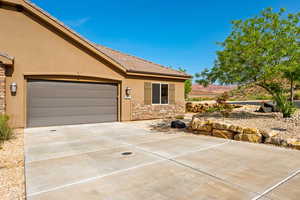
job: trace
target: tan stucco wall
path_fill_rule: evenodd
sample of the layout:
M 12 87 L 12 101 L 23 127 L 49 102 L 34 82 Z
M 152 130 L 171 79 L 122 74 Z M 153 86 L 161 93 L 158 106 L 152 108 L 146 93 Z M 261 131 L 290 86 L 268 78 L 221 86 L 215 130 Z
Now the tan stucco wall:
M 175 86 L 175 103 L 181 104 L 184 103 L 184 84 L 182 80 L 179 81 L 170 79 L 156 78 L 150 78 L 144 77 L 141 79 L 139 78 L 127 77 L 123 84 L 126 88 L 127 86 L 131 88 L 132 88 L 132 96 L 130 100 L 124 100 L 124 105 L 123 112 L 130 113 L 130 118 L 125 120 L 131 120 L 132 118 L 131 114 L 132 104 L 137 102 L 141 104 L 144 104 L 144 84 L 145 82 L 174 84 Z
M 11 118 L 11 124 L 15 127 L 26 127 L 26 77 L 32 77 L 58 79 L 67 80 L 118 82 L 121 91 L 120 110 L 120 120 L 131 120 L 130 109 L 130 100 L 123 99 L 125 91 L 124 91 L 127 86 L 132 88 L 132 99 L 143 101 L 144 89 L 144 81 L 156 81 L 160 82 L 169 81 L 169 84 L 172 79 L 147 79 L 143 77 L 138 78 L 128 77 L 120 70 L 108 62 L 82 47 L 72 40 L 61 33 L 57 33 L 52 27 L 28 15 L 24 15 L 24 13 L 0 8 L 0 51 L 15 57 L 15 61 L 11 75 L 7 77 L 6 86 L 6 90 L 9 91 L 9 85 L 13 82 L 18 83 L 18 90 L 16 96 L 12 96 L 8 91 L 6 97 L 6 112 Z M 183 86 L 183 80 L 179 81 L 173 81 L 176 85 L 176 100 L 180 101 L 184 101 Z

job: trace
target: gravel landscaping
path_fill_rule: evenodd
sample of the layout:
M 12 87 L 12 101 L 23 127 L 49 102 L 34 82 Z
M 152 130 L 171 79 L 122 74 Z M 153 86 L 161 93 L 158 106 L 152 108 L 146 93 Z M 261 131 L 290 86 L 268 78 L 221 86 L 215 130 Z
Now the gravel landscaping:
M 179 131 L 192 132 L 196 134 L 213 135 L 211 136 L 223 137 L 232 139 L 240 131 L 231 130 L 227 132 L 226 128 L 219 127 L 220 130 L 211 131 L 210 126 L 216 125 L 221 126 L 225 126 L 230 125 L 257 130 L 261 138 L 257 138 L 256 142 L 276 145 L 298 149 L 300 149 L 300 110 L 297 110 L 293 117 L 289 118 L 283 118 L 281 113 L 264 113 L 256 112 L 259 108 L 259 106 L 251 105 L 246 105 L 240 108 L 236 108 L 230 113 L 229 117 L 223 117 L 219 112 L 211 113 L 202 113 L 198 114 L 192 113 L 186 113 L 185 117 L 183 120 L 189 127 L 188 129 L 178 130 L 170 128 L 170 124 L 173 119 L 166 119 L 154 121 L 151 126 L 152 130 L 163 131 L 167 133 L 171 133 L 175 131 Z M 242 134 L 240 138 L 238 136 L 234 139 L 253 142 L 256 140 L 251 134 L 249 139 L 249 137 L 242 139 Z M 193 117 L 197 118 L 201 121 L 195 122 L 194 129 L 191 123 Z M 218 129 L 218 127 L 211 127 L 213 129 Z
M 300 110 L 297 111 L 292 118 L 283 118 L 281 113 L 263 113 L 255 112 L 260 106 L 254 106 L 250 105 L 248 106 L 242 106 L 244 107 L 234 109 L 228 118 L 225 118 L 221 115 L 217 113 L 207 114 L 198 114 L 199 118 L 232 124 L 253 128 L 257 128 L 264 131 L 268 132 L 273 131 L 277 132 L 279 137 L 286 138 L 291 138 L 300 139 Z M 190 115 L 192 114 L 187 114 Z
M 263 131 L 268 132 L 274 131 L 278 133 L 277 137 L 284 139 L 293 138 L 300 139 L 300 112 L 298 109 L 292 118 L 283 118 L 281 113 L 263 113 L 255 112 L 260 107 L 258 106 L 249 105 L 234 109 L 228 118 L 225 118 L 221 115 L 217 113 L 207 114 L 200 114 L 198 115 L 200 119 L 212 120 L 226 123 L 233 124 L 245 127 L 253 128 L 257 128 Z
M 20 130 L 16 131 L 13 138 L 1 144 L 0 145 L 0 200 L 21 200 L 25 199 L 25 192 L 24 169 L 24 153 L 23 132 Z

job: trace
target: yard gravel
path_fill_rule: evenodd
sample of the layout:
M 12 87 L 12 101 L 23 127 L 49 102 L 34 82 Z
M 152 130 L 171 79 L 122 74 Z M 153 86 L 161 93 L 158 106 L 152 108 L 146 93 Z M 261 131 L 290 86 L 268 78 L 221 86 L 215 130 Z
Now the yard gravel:
M 0 200 L 25 200 L 25 188 L 24 165 L 24 135 L 22 130 L 16 130 L 13 138 L 0 144 Z
M 234 109 L 228 118 L 223 118 L 220 114 L 216 113 L 210 114 L 199 114 L 200 118 L 216 121 L 224 122 L 225 123 L 239 125 L 245 127 L 253 128 L 257 128 L 261 130 L 266 132 L 275 131 L 278 133 L 278 137 L 283 138 L 281 139 L 294 138 L 300 140 L 300 110 L 297 110 L 293 117 L 289 118 L 283 118 L 281 113 L 264 113 L 256 112 L 260 106 L 247 105 L 249 106 L 244 106 L 240 108 Z

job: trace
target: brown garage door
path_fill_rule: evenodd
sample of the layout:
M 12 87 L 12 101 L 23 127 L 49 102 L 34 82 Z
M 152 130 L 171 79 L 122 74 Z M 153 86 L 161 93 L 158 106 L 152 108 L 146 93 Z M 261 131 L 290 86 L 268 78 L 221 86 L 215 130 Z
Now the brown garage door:
M 90 123 L 108 122 L 117 121 L 117 115 L 118 111 L 117 106 L 117 85 L 111 84 L 88 83 L 76 82 L 50 81 L 40 80 L 28 80 L 27 99 L 27 127 L 34 127 L 60 125 Z

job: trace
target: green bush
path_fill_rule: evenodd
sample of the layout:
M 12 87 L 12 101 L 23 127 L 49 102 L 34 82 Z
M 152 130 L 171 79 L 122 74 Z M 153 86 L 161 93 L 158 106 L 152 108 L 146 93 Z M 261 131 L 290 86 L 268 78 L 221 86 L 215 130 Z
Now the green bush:
M 267 95 L 259 94 L 257 95 L 252 95 L 248 96 L 248 100 L 268 100 L 272 99 L 272 97 Z
M 212 97 L 191 97 L 186 100 L 188 101 L 210 101 L 215 99 Z
M 283 93 L 279 93 L 274 96 L 274 99 L 276 103 L 277 107 L 283 115 L 284 118 L 290 117 L 295 113 L 296 109 L 294 105 L 294 104 L 289 101 L 288 101 L 287 97 L 282 94 Z
M 8 124 L 9 116 L 1 114 L 0 117 L 0 141 L 7 140 L 11 138 L 12 136 L 13 131 L 12 130 L 9 126 Z
M 300 92 L 297 91 L 295 94 L 294 99 L 295 100 L 300 100 Z
M 218 96 L 217 100 L 216 98 L 216 104 L 215 104 L 211 107 L 210 107 L 205 111 L 208 113 L 219 112 L 221 113 L 223 117 L 229 117 L 229 116 L 233 109 L 233 106 L 227 103 L 227 101 L 229 98 L 229 96 L 227 92 L 224 92 L 222 95 Z
M 185 116 L 183 115 L 177 115 L 176 114 L 175 119 L 179 119 L 177 120 L 182 119 L 180 120 L 184 119 Z

